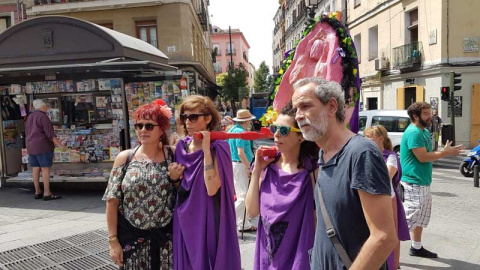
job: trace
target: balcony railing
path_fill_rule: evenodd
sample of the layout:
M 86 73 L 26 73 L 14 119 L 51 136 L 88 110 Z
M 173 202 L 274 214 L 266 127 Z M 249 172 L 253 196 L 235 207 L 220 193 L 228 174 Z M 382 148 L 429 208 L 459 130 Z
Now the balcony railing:
M 423 50 L 421 41 L 417 41 L 397 47 L 393 48 L 393 69 L 402 69 L 415 67 L 419 67 L 421 63 L 422 52 Z
M 201 6 L 200 4 L 197 8 L 196 6 L 196 11 L 200 22 L 204 31 L 207 31 L 208 29 L 208 21 L 207 12 L 203 1 L 201 1 Z

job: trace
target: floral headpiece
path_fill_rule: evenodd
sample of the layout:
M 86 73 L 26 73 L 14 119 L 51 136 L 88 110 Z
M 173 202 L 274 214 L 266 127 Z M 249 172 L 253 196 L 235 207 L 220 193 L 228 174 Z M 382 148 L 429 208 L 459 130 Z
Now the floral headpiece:
M 169 108 L 165 101 L 161 99 L 158 99 L 154 101 L 153 104 L 160 107 L 161 108 L 159 108 L 162 113 L 163 114 L 169 119 L 171 119 L 172 115 L 172 112 L 170 106 Z

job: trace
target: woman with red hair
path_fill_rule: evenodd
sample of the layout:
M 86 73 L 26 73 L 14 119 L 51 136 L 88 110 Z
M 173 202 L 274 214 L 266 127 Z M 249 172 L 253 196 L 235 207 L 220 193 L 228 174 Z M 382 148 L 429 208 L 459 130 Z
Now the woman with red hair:
M 175 198 L 175 189 L 174 184 L 181 175 L 173 173 L 167 176 L 168 166 L 173 160 L 173 150 L 168 145 L 167 131 L 172 113 L 163 100 L 159 100 L 139 107 L 135 113 L 135 129 L 138 137 L 139 145 L 134 149 L 122 151 L 115 160 L 106 191 L 103 198 L 106 202 L 106 213 L 109 236 L 110 256 L 113 261 L 123 269 L 172 269 L 172 221 Z

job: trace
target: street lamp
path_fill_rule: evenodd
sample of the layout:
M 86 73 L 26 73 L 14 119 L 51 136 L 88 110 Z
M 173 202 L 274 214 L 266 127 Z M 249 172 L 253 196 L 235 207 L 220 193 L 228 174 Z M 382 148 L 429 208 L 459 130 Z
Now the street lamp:
M 309 17 L 312 19 L 315 17 L 315 10 L 318 6 L 318 0 L 305 0 L 305 2 L 308 12 Z

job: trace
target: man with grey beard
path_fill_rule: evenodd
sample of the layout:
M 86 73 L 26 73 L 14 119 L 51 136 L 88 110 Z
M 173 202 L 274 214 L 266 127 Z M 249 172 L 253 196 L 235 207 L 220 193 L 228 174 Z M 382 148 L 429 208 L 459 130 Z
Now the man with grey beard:
M 317 223 L 314 247 L 311 254 L 311 269 L 387 269 L 386 260 L 398 242 L 394 221 L 390 195 L 390 181 L 388 173 L 382 154 L 374 143 L 367 139 L 353 133 L 347 129 L 345 121 L 345 101 L 344 92 L 338 83 L 326 81 L 320 78 L 304 78 L 294 84 L 293 105 L 297 110 L 296 119 L 306 139 L 317 143 L 320 147 L 319 171 L 315 188 L 315 198 Z M 322 213 L 322 206 L 319 195 L 323 197 L 326 212 L 330 218 L 333 227 L 327 228 Z

